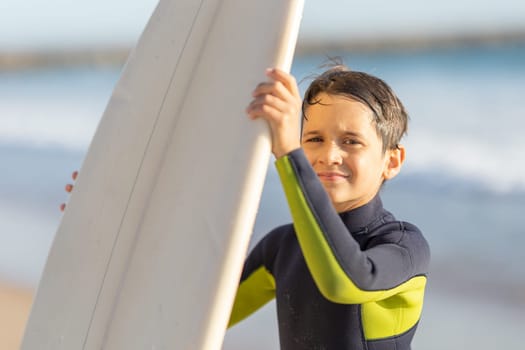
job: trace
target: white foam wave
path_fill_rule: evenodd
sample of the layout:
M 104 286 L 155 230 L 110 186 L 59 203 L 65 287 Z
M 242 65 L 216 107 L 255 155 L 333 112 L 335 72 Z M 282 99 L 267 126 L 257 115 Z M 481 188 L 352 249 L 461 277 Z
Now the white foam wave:
M 423 84 L 426 88 L 425 93 L 418 93 L 422 81 L 406 79 L 400 86 L 407 98 L 413 117 L 407 142 L 408 156 L 404 172 L 417 172 L 443 174 L 444 178 L 458 178 L 480 184 L 493 191 L 508 192 L 516 189 L 525 190 L 525 164 L 521 161 L 525 143 L 521 130 L 523 111 L 519 86 L 523 83 L 521 79 L 488 80 L 492 85 L 506 87 L 488 92 L 483 89 L 471 89 L 472 83 L 465 82 L 450 86 L 455 80 L 449 78 L 441 80 L 434 74 L 429 81 Z M 34 147 L 58 147 L 75 151 L 85 151 L 92 138 L 109 97 L 118 72 L 114 70 L 93 72 L 81 70 L 68 74 L 61 72 L 48 86 L 49 76 L 44 74 L 36 77 L 16 77 L 0 86 L 0 143 L 16 144 Z
M 59 147 L 71 150 L 82 150 L 86 149 L 92 138 L 101 115 L 100 107 L 83 104 L 78 101 L 66 101 L 62 103 L 39 101 L 39 104 L 19 103 L 12 103 L 0 105 L 0 142 L 6 144 L 28 145 L 34 147 Z
M 509 192 L 515 190 L 525 190 L 525 165 L 522 161 L 525 148 L 525 140 L 517 138 L 511 138 L 504 140 L 499 140 L 497 145 L 484 139 L 470 135 L 461 136 L 449 134 L 442 134 L 426 130 L 418 130 L 408 137 L 406 144 L 408 151 L 406 170 L 412 172 L 430 172 L 438 175 L 457 177 L 467 181 L 484 185 L 489 189 L 498 192 Z
M 420 129 L 411 132 L 405 143 L 407 147 L 407 160 L 404 172 L 419 172 L 441 174 L 447 178 L 458 177 L 465 181 L 480 184 L 493 191 L 508 192 L 516 189 L 525 191 L 525 164 L 521 161 L 525 147 L 525 140 L 515 137 L 499 140 L 497 144 L 486 141 L 481 135 L 461 135 L 449 133 L 443 133 L 438 130 Z M 73 105 L 56 107 L 51 105 L 46 108 L 40 105 L 38 110 L 30 107 L 9 111 L 9 107 L 0 107 L 0 143 L 22 145 L 33 147 L 58 147 L 74 151 L 86 151 L 96 129 L 100 117 L 98 112 L 84 108 L 79 108 Z

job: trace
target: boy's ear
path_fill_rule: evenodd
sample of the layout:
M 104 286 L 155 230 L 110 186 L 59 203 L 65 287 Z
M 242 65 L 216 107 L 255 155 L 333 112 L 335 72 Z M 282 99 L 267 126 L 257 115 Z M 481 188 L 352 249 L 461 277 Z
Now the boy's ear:
M 394 149 L 388 150 L 386 152 L 386 157 L 385 162 L 386 162 L 383 174 L 384 180 L 389 180 L 395 177 L 400 171 L 403 163 L 405 159 L 406 151 L 404 145 L 398 145 L 398 147 Z

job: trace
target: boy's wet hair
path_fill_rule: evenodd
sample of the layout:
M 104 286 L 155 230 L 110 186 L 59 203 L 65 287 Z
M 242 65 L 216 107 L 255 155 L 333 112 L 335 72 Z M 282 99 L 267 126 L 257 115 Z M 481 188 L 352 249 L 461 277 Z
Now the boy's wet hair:
M 346 66 L 339 64 L 329 69 L 314 79 L 306 91 L 303 101 L 302 108 L 303 118 L 307 121 L 307 116 L 306 112 L 309 106 L 316 104 L 321 104 L 319 94 L 324 93 L 331 95 L 343 96 L 362 103 L 369 107 L 373 112 L 376 131 L 382 140 L 383 146 L 383 151 L 397 148 L 401 139 L 407 131 L 408 121 L 408 115 L 402 103 L 388 85 L 382 80 L 369 74 L 356 71 L 352 71 Z

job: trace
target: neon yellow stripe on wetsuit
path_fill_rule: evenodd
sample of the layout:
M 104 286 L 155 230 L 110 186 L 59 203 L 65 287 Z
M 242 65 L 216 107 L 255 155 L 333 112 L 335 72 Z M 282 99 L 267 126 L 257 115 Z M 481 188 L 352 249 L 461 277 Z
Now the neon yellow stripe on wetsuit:
M 264 266 L 261 266 L 239 285 L 234 306 L 230 318 L 228 328 L 245 318 L 275 297 L 275 281 L 272 275 L 266 270 Z

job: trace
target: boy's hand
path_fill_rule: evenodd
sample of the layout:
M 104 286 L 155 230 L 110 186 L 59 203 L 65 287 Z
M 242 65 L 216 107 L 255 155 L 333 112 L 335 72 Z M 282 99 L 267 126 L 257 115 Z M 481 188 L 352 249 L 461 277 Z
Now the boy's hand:
M 65 190 L 67 193 L 71 193 L 74 187 L 74 185 L 72 184 L 67 184 L 66 183 Z M 78 171 L 74 171 L 72 174 L 72 179 L 75 181 L 78 175 Z M 60 205 L 60 210 L 63 212 L 65 210 L 66 206 L 65 202 Z
M 301 108 L 302 102 L 297 84 L 293 76 L 279 69 L 273 69 L 267 69 L 266 74 L 270 81 L 259 84 L 252 94 L 254 98 L 246 110 L 251 119 L 263 118 L 267 121 L 270 127 L 272 139 L 272 152 L 277 159 L 300 147 L 300 128 Z

